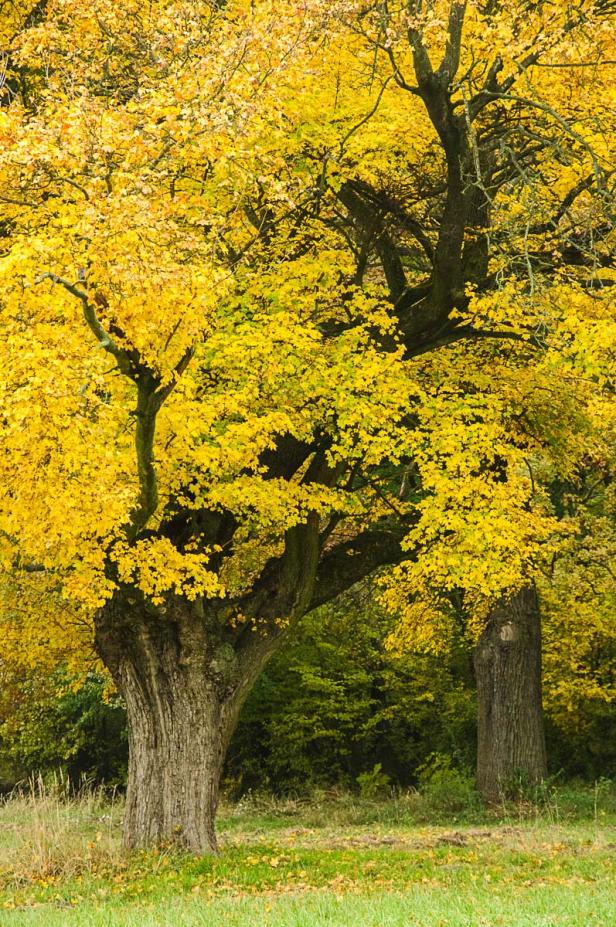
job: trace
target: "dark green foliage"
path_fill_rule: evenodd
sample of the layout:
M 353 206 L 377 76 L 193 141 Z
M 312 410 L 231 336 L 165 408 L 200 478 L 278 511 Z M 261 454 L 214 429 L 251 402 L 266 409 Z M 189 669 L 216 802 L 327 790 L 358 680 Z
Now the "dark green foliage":
M 469 770 L 456 768 L 450 756 L 436 753 L 430 756 L 418 770 L 419 788 L 422 798 L 433 812 L 451 814 L 477 811 L 480 805 L 480 799 L 475 787 L 474 780 Z
M 560 778 L 578 778 L 583 781 L 592 782 L 603 777 L 616 778 L 616 713 L 613 706 L 602 701 L 589 701 L 584 706 L 584 724 L 581 730 L 561 730 L 548 715 L 546 719 L 546 739 L 549 771 L 553 774 L 561 774 Z
M 370 603 L 348 595 L 335 606 L 307 616 L 290 635 L 282 654 L 271 662 L 249 698 L 230 749 L 227 764 L 227 784 L 237 794 L 249 788 L 264 788 L 277 792 L 304 791 L 307 787 L 339 784 L 353 787 L 380 764 L 379 771 L 393 785 L 416 784 L 416 769 L 434 751 L 450 754 L 463 766 L 472 765 L 474 753 L 474 702 L 468 657 L 461 649 L 444 658 L 415 655 L 395 656 L 383 644 L 393 620 Z
M 3 700 L 0 717 L 0 755 L 4 761 L 0 774 L 6 786 L 29 774 L 63 768 L 71 785 L 76 787 L 85 779 L 112 784 L 122 783 L 126 777 L 127 743 L 124 711 L 116 696 L 106 699 L 107 680 L 99 674 L 90 673 L 76 685 L 62 670 L 49 677 L 35 671 L 19 680 L 13 679 L 10 706 Z

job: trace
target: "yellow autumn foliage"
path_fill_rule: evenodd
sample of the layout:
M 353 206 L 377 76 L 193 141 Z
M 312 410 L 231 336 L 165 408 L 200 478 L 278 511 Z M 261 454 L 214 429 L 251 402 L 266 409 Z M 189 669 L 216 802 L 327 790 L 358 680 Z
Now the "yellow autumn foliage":
M 445 643 L 452 595 L 461 591 L 471 612 L 470 632 L 476 634 L 491 602 L 530 579 L 547 576 L 555 559 L 575 556 L 580 519 L 557 512 L 548 487 L 557 480 L 580 481 L 581 470 L 611 454 L 604 422 L 611 417 L 616 322 L 608 277 L 613 244 L 614 24 L 599 2 L 537 4 L 324 2 L 133 0 L 49 0 L 39 16 L 23 19 L 18 4 L 4 4 L 0 38 L 7 73 L 0 117 L 0 365 L 0 532 L 4 575 L 29 567 L 34 581 L 53 583 L 56 603 L 20 621 L 20 641 L 72 634 L 70 621 L 48 618 L 58 605 L 89 617 L 121 587 L 133 587 L 158 606 L 171 594 L 193 601 L 244 593 L 268 559 L 280 555 L 290 531 L 311 521 L 319 526 L 321 553 L 390 518 L 402 526 L 407 557 L 387 572 L 383 599 L 402 616 L 400 641 L 435 649 Z M 447 206 L 448 139 L 416 75 L 439 64 L 455 123 L 469 146 L 463 197 L 482 197 L 482 206 L 459 248 L 486 241 L 490 258 L 480 281 L 469 260 L 445 316 L 427 331 L 404 332 L 386 253 L 390 246 L 400 257 L 406 291 L 433 286 Z M 317 448 L 287 472 L 268 463 L 283 440 Z M 451 50 L 456 16 L 465 21 L 458 61 Z M 312 454 L 323 457 L 318 477 L 310 472 Z M 218 531 L 223 516 L 233 528 L 222 541 Z M 351 192 L 371 215 L 364 223 Z

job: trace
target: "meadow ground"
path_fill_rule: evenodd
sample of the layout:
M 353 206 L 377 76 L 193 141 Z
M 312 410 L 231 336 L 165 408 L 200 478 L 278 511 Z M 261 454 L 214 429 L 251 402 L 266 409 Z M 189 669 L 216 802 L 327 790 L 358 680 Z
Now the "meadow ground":
M 616 927 L 616 795 L 611 785 L 581 792 L 553 791 L 538 804 L 523 802 L 492 812 L 447 807 L 414 793 L 387 800 L 361 800 L 348 795 L 320 795 L 307 802 L 252 798 L 222 809 L 220 818 L 221 856 L 193 858 L 169 848 L 127 856 L 118 847 L 122 805 L 90 792 L 67 802 L 52 790 L 11 797 L 0 805 L 0 927 L 242 927 L 498 927 Z

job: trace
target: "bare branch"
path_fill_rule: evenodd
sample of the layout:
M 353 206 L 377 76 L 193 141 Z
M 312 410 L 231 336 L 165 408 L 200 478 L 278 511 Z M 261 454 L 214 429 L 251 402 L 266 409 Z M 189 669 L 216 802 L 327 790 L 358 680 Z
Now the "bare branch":
M 467 0 L 452 0 L 449 13 L 448 30 L 445 53 L 442 62 L 437 71 L 439 77 L 448 84 L 453 80 L 459 68 L 463 28 L 466 12 Z
M 143 364 L 137 351 L 120 348 L 98 318 L 96 310 L 87 293 L 76 284 L 53 273 L 44 273 L 37 279 L 37 283 L 47 279 L 63 288 L 82 303 L 84 318 L 102 348 L 114 357 L 121 372 L 134 382 L 137 388 L 137 407 L 134 414 L 136 420 L 135 443 L 139 488 L 137 504 L 132 513 L 127 533 L 129 540 L 134 540 L 147 523 L 158 507 L 158 492 L 154 450 L 157 414 L 164 402 L 174 389 L 178 379 L 186 369 L 194 353 L 194 347 L 189 347 L 176 366 L 169 382 L 163 385 L 160 378 Z
M 469 324 L 453 327 L 434 336 L 417 343 L 408 344 L 406 353 L 407 357 L 416 357 L 442 347 L 462 341 L 494 340 L 501 341 L 514 341 L 535 348 L 545 348 L 544 342 L 537 337 L 536 333 L 530 331 L 525 333 L 504 329 L 498 330 L 478 329 Z
M 36 283 L 40 283 L 47 279 L 51 280 L 54 284 L 62 286 L 69 293 L 81 301 L 85 320 L 101 347 L 115 358 L 121 371 L 132 378 L 132 367 L 128 354 L 115 343 L 110 334 L 103 326 L 98 318 L 95 308 L 90 301 L 87 293 L 74 283 L 53 273 L 45 272 L 36 279 Z
M 309 610 L 313 610 L 332 600 L 357 583 L 384 566 L 393 565 L 411 557 L 409 553 L 402 550 L 401 543 L 407 529 L 398 522 L 390 527 L 386 525 L 365 530 L 350 540 L 335 545 L 325 552 L 320 562 Z

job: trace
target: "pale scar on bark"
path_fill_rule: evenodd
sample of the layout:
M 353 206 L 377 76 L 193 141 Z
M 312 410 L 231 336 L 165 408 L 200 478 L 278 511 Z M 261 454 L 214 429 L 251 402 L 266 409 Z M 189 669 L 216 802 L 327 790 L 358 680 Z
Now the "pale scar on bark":
M 516 629 L 512 621 L 507 622 L 503 623 L 500 629 L 500 637 L 502 641 L 506 642 L 510 642 L 516 640 L 517 634 Z

